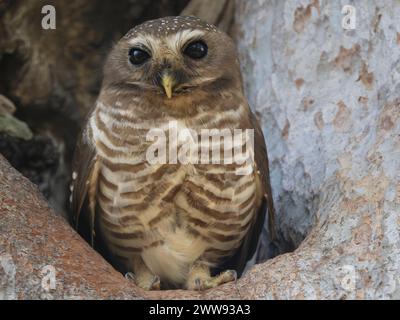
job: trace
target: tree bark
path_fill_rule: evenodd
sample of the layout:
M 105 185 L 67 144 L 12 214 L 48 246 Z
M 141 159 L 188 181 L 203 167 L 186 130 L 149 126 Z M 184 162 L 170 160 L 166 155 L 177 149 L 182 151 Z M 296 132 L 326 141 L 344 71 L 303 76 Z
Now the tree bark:
M 211 24 L 218 26 L 218 28 L 226 32 L 229 32 L 232 25 L 234 13 L 235 6 L 235 2 L 232 0 L 191 0 L 185 8 L 181 13 L 182 16 L 197 16 Z
M 280 245 L 283 250 L 299 246 L 297 250 L 254 268 L 252 274 L 262 273 L 262 280 L 254 286 L 263 298 L 399 298 L 400 236 L 400 159 L 399 155 L 400 131 L 400 29 L 397 18 L 400 14 L 400 2 L 387 0 L 376 3 L 368 1 L 357 1 L 353 3 L 356 9 L 356 30 L 342 29 L 342 6 L 349 3 L 341 1 L 252 1 L 238 0 L 236 14 L 236 34 L 248 97 L 263 125 L 269 150 L 272 185 L 281 238 Z M 263 247 L 261 255 L 268 251 Z

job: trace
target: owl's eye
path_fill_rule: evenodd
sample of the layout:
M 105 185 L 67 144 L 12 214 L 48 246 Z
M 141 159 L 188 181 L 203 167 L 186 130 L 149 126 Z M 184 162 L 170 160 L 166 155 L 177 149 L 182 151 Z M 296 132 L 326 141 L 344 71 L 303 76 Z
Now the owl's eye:
M 184 54 L 193 59 L 199 59 L 203 58 L 207 55 L 208 49 L 207 44 L 202 41 L 197 41 L 190 43 L 184 50 Z
M 150 57 L 149 53 L 141 49 L 137 48 L 131 48 L 129 52 L 129 61 L 134 65 L 138 65 L 142 64 L 147 61 Z

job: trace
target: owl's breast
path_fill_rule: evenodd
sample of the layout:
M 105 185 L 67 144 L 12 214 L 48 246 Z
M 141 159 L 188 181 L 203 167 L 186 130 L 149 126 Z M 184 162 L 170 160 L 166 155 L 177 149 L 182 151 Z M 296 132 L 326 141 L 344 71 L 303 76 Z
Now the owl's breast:
M 243 168 L 253 168 L 253 164 L 245 162 L 237 163 L 233 162 L 223 163 L 226 158 L 222 153 L 221 163 L 202 163 L 200 155 L 194 163 L 190 150 L 183 145 L 187 137 L 201 137 L 195 129 L 208 128 L 214 124 L 206 122 L 207 114 L 190 121 L 169 120 L 148 122 L 123 119 L 99 108 L 92 116 L 89 123 L 101 164 L 98 183 L 98 217 L 103 235 L 110 250 L 114 255 L 128 261 L 132 255 L 140 255 L 153 272 L 162 276 L 165 271 L 164 265 L 167 260 L 171 263 L 170 269 L 177 271 L 163 276 L 175 282 L 181 281 L 193 262 L 201 258 L 211 265 L 215 265 L 232 254 L 239 247 L 253 220 L 260 196 L 257 192 L 257 177 L 251 169 L 247 174 L 240 173 Z M 211 147 L 216 150 L 223 150 L 223 139 L 216 141 L 211 140 Z M 201 155 L 203 146 L 201 139 L 197 144 L 197 154 Z M 224 118 L 234 126 L 236 116 Z M 230 156 L 233 157 L 234 145 L 229 145 Z M 149 155 L 164 161 L 149 161 Z M 219 118 L 208 116 L 209 121 L 220 121 Z M 183 135 L 179 136 L 181 129 L 186 129 Z M 161 158 L 164 149 L 166 158 Z M 188 123 L 194 126 L 189 128 Z

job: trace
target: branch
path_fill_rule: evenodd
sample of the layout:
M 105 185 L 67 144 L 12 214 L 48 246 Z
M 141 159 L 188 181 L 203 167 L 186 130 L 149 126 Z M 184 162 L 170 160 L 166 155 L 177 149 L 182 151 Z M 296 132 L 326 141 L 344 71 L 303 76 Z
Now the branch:
M 234 8 L 235 8 L 233 0 L 191 0 L 184 10 L 181 13 L 181 15 L 186 16 L 196 16 L 206 21 L 219 27 L 222 31 L 228 32 L 231 26 L 233 20 L 234 14 Z

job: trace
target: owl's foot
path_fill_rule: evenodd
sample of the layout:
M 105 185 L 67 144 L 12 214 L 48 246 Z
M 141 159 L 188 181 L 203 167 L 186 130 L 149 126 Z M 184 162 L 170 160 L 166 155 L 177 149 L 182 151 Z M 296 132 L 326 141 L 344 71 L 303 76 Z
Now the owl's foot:
M 151 277 L 145 276 L 141 276 L 137 277 L 131 272 L 129 272 L 125 274 L 125 278 L 129 280 L 134 282 L 136 285 L 145 290 L 160 290 L 161 288 L 161 282 L 159 276 L 152 275 Z
M 235 270 L 227 270 L 214 277 L 210 277 L 205 279 L 200 278 L 196 278 L 194 281 L 194 290 L 202 291 L 205 290 L 230 282 L 238 280 L 237 279 L 237 274 Z
M 237 272 L 234 270 L 227 270 L 223 272 L 216 276 L 212 277 L 210 274 L 209 267 L 204 265 L 197 265 L 193 267 L 190 273 L 187 281 L 186 286 L 188 290 L 194 290 L 201 291 L 216 287 L 225 283 L 231 282 L 237 280 Z
M 160 290 L 161 288 L 161 281 L 159 276 L 154 276 L 150 285 L 149 291 L 150 290 Z
M 161 281 L 159 276 L 153 274 L 144 263 L 141 258 L 137 257 L 132 261 L 133 265 L 134 273 L 130 272 L 125 274 L 125 278 L 135 282 L 136 285 L 145 290 L 161 290 Z

